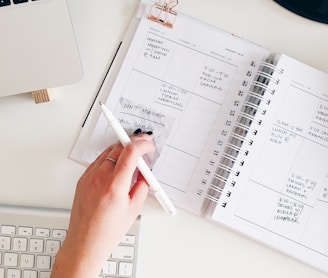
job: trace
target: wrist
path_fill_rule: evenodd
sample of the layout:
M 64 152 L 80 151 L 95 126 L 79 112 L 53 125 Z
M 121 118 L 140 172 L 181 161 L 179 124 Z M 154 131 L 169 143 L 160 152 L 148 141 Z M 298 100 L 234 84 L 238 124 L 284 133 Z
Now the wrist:
M 56 257 L 51 276 L 51 278 L 87 278 L 98 277 L 102 267 L 102 262 L 96 258 L 86 251 L 84 251 L 88 249 L 80 248 L 76 249 L 72 246 L 66 242 L 58 252 Z

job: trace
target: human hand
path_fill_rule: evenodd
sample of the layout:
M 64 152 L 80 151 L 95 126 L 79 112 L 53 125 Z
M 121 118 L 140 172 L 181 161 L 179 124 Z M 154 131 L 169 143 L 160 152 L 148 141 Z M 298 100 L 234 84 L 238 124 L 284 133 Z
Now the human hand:
M 150 142 L 153 138 L 153 135 L 143 134 L 131 138 L 132 142 L 123 148 L 121 144 L 117 143 L 111 146 L 102 153 L 87 169 L 78 182 L 72 209 L 71 218 L 67 236 L 63 245 L 57 255 L 51 278 L 97 277 L 105 261 L 140 213 L 148 192 L 148 185 L 141 175 L 139 174 L 135 183 L 131 185 L 131 183 L 139 157 L 154 151 L 154 145 Z M 116 163 L 105 158 L 112 158 L 117 161 Z

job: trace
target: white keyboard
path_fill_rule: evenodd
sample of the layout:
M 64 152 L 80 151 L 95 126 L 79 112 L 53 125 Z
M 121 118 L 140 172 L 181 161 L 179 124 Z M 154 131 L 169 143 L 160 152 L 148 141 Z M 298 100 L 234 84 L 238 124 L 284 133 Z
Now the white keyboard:
M 0 204 L 0 278 L 50 278 L 51 271 L 56 254 L 60 248 L 65 238 L 68 225 L 70 212 L 67 210 L 60 210 L 1 206 Z M 120 244 L 112 253 L 105 264 L 99 276 L 107 278 L 124 277 L 135 278 L 137 257 L 138 236 L 140 221 L 140 216 L 122 240 Z

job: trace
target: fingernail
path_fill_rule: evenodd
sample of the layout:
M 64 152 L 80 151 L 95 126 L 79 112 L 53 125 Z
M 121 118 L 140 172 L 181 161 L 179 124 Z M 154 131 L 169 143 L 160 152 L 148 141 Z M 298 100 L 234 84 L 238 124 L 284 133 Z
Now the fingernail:
M 143 131 L 139 128 L 135 130 L 133 134 L 136 135 L 138 135 Z

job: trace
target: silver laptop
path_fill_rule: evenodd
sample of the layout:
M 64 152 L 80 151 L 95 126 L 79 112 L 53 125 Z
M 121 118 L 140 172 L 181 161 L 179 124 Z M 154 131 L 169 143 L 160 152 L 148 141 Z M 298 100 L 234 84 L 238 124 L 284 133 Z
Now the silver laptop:
M 66 0 L 0 0 L 0 96 L 4 96 L 44 89 L 52 88 L 73 83 L 82 78 L 82 67 Z

